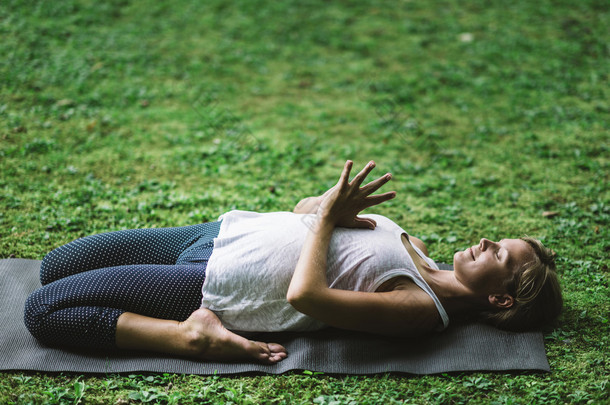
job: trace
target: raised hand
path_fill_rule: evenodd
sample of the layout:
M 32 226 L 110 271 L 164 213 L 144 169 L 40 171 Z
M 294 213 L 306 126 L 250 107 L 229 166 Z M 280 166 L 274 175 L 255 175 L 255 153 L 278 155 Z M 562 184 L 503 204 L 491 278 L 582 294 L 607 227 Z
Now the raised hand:
M 349 182 L 349 175 L 353 165 L 352 161 L 348 160 L 345 164 L 338 183 L 322 195 L 322 201 L 318 210 L 318 214 L 324 221 L 329 221 L 336 226 L 355 228 L 367 228 L 374 229 L 376 225 L 375 221 L 371 219 L 358 217 L 358 214 L 363 210 L 369 207 L 380 204 L 397 196 L 394 191 L 376 195 L 370 195 L 391 179 L 391 174 L 388 173 L 370 182 L 361 188 L 360 186 L 375 166 L 375 162 L 371 161 Z

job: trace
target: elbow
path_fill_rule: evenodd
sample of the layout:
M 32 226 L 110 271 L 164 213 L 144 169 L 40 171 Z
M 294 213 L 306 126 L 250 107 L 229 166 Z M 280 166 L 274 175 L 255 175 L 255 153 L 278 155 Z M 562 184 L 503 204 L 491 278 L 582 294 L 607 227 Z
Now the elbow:
M 304 280 L 300 277 L 293 277 L 286 293 L 286 299 L 288 303 L 298 311 L 307 315 L 311 315 L 311 312 L 316 310 L 320 303 L 325 301 L 325 293 L 329 288 L 322 282 L 317 283 L 312 281 Z
M 287 293 L 286 298 L 289 304 L 297 309 L 299 309 L 297 307 L 302 300 L 302 294 L 294 289 L 289 288 L 288 292 Z
M 286 295 L 286 299 L 289 304 L 293 305 L 297 298 L 296 299 L 296 294 L 289 289 Z
M 301 290 L 293 289 L 289 289 L 287 293 L 286 298 L 289 304 L 298 311 L 302 313 L 308 314 L 308 309 L 312 301 L 310 296 L 305 291 Z

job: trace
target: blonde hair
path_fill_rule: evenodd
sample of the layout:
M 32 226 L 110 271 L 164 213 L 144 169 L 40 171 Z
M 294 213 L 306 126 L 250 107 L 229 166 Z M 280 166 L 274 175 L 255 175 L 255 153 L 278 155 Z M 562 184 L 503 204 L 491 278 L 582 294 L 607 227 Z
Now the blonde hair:
M 524 264 L 515 272 L 515 276 L 506 286 L 510 295 L 514 297 L 514 303 L 510 308 L 493 311 L 486 311 L 480 314 L 483 319 L 501 329 L 516 331 L 533 330 L 551 326 L 555 323 L 562 310 L 563 302 L 560 285 L 556 270 L 555 259 L 555 253 L 546 247 L 538 240 L 524 235 L 521 239 L 531 246 L 535 254 L 534 260 Z

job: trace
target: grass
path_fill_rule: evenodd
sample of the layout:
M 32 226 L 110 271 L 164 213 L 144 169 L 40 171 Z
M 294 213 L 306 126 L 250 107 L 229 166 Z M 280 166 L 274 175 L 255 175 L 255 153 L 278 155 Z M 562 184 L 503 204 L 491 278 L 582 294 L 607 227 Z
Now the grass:
M 5 372 L 0 375 L 0 403 L 125 403 L 129 402 L 220 403 L 601 403 L 609 401 L 609 236 L 608 148 L 610 113 L 608 28 L 610 21 L 607 4 L 602 1 L 437 1 L 263 2 L 186 1 L 152 2 L 63 0 L 54 2 L 5 0 L 0 5 L 0 256 L 41 259 L 47 251 L 86 234 L 136 227 L 181 226 L 212 219 L 233 208 L 263 211 L 289 210 L 304 196 L 320 193 L 335 182 L 345 158 L 355 159 L 357 166 L 375 158 L 380 172 L 392 171 L 398 198 L 372 210 L 391 218 L 426 241 L 435 260 L 450 261 L 454 252 L 485 238 L 519 237 L 525 233 L 540 238 L 558 253 L 566 306 L 559 328 L 544 335 L 552 374 L 478 373 L 426 376 L 345 377 L 294 373 L 281 376 L 208 377 L 175 375 L 84 375 Z

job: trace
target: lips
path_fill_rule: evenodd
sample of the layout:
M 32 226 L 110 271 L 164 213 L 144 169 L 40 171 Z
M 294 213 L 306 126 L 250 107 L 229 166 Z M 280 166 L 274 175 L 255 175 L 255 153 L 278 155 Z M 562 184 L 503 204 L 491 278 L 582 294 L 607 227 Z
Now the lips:
M 469 248 L 468 249 L 468 250 L 472 257 L 473 261 L 475 260 L 474 253 L 471 247 Z

